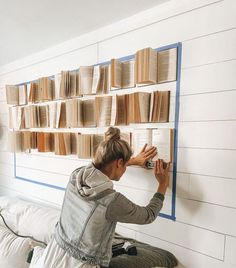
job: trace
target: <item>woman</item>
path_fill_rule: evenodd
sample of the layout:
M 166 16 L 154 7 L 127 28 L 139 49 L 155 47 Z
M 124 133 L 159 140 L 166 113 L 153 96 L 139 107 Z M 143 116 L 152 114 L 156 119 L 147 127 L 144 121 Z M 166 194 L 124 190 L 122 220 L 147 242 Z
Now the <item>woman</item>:
M 147 224 L 154 221 L 162 207 L 164 197 L 169 181 L 168 175 L 169 169 L 169 164 L 164 169 L 162 160 L 158 160 L 154 170 L 154 174 L 159 183 L 157 190 L 150 202 L 146 207 L 142 207 L 135 204 L 120 193 L 116 192 L 113 188 L 112 180 L 119 181 L 121 177 L 125 172 L 128 165 L 134 165 L 145 166 L 145 163 L 156 155 L 156 148 L 152 147 L 146 151 L 146 145 L 138 156 L 131 158 L 132 154 L 131 148 L 126 141 L 120 139 L 120 130 L 111 126 L 105 134 L 105 140 L 101 142 L 97 150 L 93 163 L 77 169 L 72 173 L 66 190 L 60 219 L 56 226 L 54 238 L 45 250 L 37 267 L 52 268 L 75 268 L 108 267 L 112 254 L 112 240 L 117 222 L 121 222 L 139 224 Z

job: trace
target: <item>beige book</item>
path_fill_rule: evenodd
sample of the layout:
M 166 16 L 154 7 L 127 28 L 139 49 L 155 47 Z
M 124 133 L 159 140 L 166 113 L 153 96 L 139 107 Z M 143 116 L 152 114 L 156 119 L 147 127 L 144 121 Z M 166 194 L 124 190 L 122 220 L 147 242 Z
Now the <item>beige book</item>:
M 159 94 L 159 99 L 160 97 L 159 104 L 159 115 L 158 122 L 169 122 L 169 118 L 170 102 L 170 91 L 160 91 Z
M 38 152 L 53 152 L 54 150 L 54 138 L 53 133 L 45 132 L 37 132 L 37 144 Z
M 71 133 L 71 154 L 76 155 L 77 155 L 77 141 L 78 137 L 77 136 L 81 134 L 79 133 Z
M 30 92 L 29 93 L 29 103 L 34 103 L 39 101 L 39 89 L 38 82 L 31 82 L 29 88 Z
M 26 105 L 28 101 L 27 94 L 27 85 L 25 84 L 23 85 L 18 86 L 10 85 L 6 85 L 6 96 L 7 104 L 16 105 Z
M 61 76 L 62 78 L 61 72 L 60 74 L 56 74 L 54 77 L 55 85 L 55 97 L 53 97 L 57 100 L 60 99 L 60 91 L 61 79 L 62 81 Z
M 37 149 L 37 132 L 31 132 L 31 149 Z
M 96 125 L 100 127 L 105 126 L 110 126 L 111 120 L 112 99 L 112 96 L 103 96 L 101 97 L 96 97 L 95 100 L 96 121 Z
M 116 59 L 111 59 L 111 89 L 115 89 L 123 87 L 122 86 L 122 62 Z
M 70 99 L 72 100 L 68 100 L 64 103 L 66 103 L 66 127 L 69 128 L 74 128 L 78 127 L 78 100 L 76 99 Z
M 88 100 L 83 100 L 83 123 L 84 127 L 96 127 L 95 109 L 95 99 L 86 99 Z
M 24 119 L 25 118 L 24 111 L 24 107 L 16 106 L 12 107 L 9 107 L 9 128 L 17 130 L 25 128 L 25 124 Z
M 134 66 L 135 62 L 134 60 L 130 60 L 128 61 L 122 62 L 122 88 L 126 88 L 135 87 L 134 72 Z
M 6 85 L 6 96 L 7 104 L 16 105 L 20 104 L 19 103 L 19 87 L 14 85 Z
M 157 83 L 157 53 L 154 49 L 150 48 L 146 48 L 141 50 L 140 50 L 135 53 L 135 84 L 140 85 L 144 85 L 153 84 Z
M 57 102 L 52 102 L 50 103 L 49 104 L 49 127 L 52 128 L 56 128 L 57 111 Z
M 177 79 L 177 48 L 173 48 L 171 49 L 165 50 L 157 53 L 157 81 L 158 83 L 174 81 Z
M 22 152 L 22 136 L 21 131 L 9 131 L 8 134 L 8 151 L 13 152 Z
M 71 154 L 71 133 L 67 132 L 62 133 L 62 132 L 60 133 L 54 133 L 54 138 L 55 154 L 58 155 L 67 155 Z
M 133 60 L 122 62 L 116 59 L 112 59 L 111 62 L 111 89 L 116 89 L 133 87 L 135 86 L 134 79 L 134 60 Z
M 38 107 L 34 105 L 29 105 L 31 106 L 25 106 L 25 113 L 29 114 L 28 115 L 28 117 L 27 121 L 29 121 L 29 128 L 36 128 L 40 127 L 39 114 L 38 114 L 39 112 Z M 26 128 L 28 128 L 27 126 Z
M 135 129 L 132 136 L 133 144 L 134 155 L 138 154 L 146 143 L 149 146 L 153 146 L 157 147 L 157 154 L 153 159 L 153 160 L 162 159 L 166 162 L 172 162 L 173 160 L 173 145 L 174 131 L 173 129 L 165 128 L 166 129 L 162 128 L 158 129 Z
M 41 77 L 43 78 L 39 78 L 38 81 L 39 101 L 45 101 L 52 100 L 54 95 L 53 89 L 54 89 L 53 83 L 55 83 L 48 77 Z
M 78 108 L 77 113 L 78 127 L 83 127 L 84 124 L 83 119 L 84 121 L 83 108 L 83 100 L 79 99 L 77 101 L 77 106 Z
M 31 132 L 29 131 L 23 131 L 21 132 L 22 138 L 21 136 L 22 146 L 22 151 L 25 152 L 30 152 L 31 150 Z
M 76 71 L 76 96 L 81 96 L 80 89 L 79 76 L 80 76 L 79 71 Z
M 128 121 L 127 122 L 128 118 L 128 95 L 116 95 L 116 103 L 115 108 L 116 106 L 116 112 L 115 125 L 127 125 Z
M 154 160 L 158 159 L 162 159 L 166 162 L 173 162 L 174 141 L 174 130 L 172 129 L 165 128 L 160 129 L 162 128 L 158 129 L 153 129 L 152 132 L 152 145 L 157 147 L 157 155 L 154 159 Z
M 28 84 L 25 84 L 20 86 L 19 87 L 19 105 L 26 105 L 28 102 L 27 85 Z
M 136 93 L 129 94 L 128 97 L 128 123 L 145 123 L 149 121 L 150 98 L 150 93 L 146 92 L 134 92 Z
M 77 96 L 77 86 L 76 84 L 77 80 L 77 76 L 76 71 L 70 71 L 69 74 L 70 81 L 69 84 L 70 87 L 68 88 L 70 88 L 69 97 L 73 97 Z
M 56 120 L 56 128 L 65 128 L 66 126 L 66 107 L 65 102 L 57 102 Z
M 48 128 L 49 126 L 49 105 L 39 105 L 41 106 L 37 106 L 38 122 L 39 123 L 38 127 L 43 128 Z
M 117 112 L 117 95 L 112 95 L 112 99 L 111 110 L 111 117 L 110 124 L 111 126 L 115 126 L 116 122 Z
M 60 92 L 60 98 L 64 99 L 69 97 L 70 83 L 70 76 L 69 71 L 61 71 L 61 75 Z
M 92 89 L 91 93 L 93 94 L 97 94 L 98 93 L 100 89 L 101 75 L 101 70 L 102 70 L 100 65 L 97 65 L 93 67 L 93 72 L 92 85 Z
M 91 158 L 95 157 L 96 152 L 99 145 L 104 139 L 104 135 L 100 134 L 94 134 L 92 135 L 91 136 Z
M 90 159 L 91 157 L 91 136 L 92 135 L 88 134 L 77 135 L 77 153 L 79 158 L 86 159 Z
M 81 66 L 79 69 L 79 84 L 80 94 L 85 95 L 93 94 L 92 93 L 92 89 L 93 77 L 93 66 Z

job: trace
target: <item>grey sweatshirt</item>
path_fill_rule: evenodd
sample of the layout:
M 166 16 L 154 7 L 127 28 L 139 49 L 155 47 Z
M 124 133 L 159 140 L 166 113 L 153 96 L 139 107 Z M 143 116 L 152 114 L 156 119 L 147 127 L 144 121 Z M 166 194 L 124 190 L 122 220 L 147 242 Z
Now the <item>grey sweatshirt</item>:
M 112 240 L 117 222 L 122 222 L 138 224 L 146 224 L 154 221 L 162 207 L 164 196 L 159 193 L 155 193 L 147 206 L 138 206 L 123 195 L 113 190 L 113 184 L 111 180 L 91 163 L 88 166 L 77 169 L 72 173 L 65 193 L 60 219 L 56 227 L 55 234 L 55 238 L 59 246 L 68 252 L 71 256 L 84 262 L 94 265 L 99 265 L 108 266 L 112 255 L 111 250 L 112 244 Z

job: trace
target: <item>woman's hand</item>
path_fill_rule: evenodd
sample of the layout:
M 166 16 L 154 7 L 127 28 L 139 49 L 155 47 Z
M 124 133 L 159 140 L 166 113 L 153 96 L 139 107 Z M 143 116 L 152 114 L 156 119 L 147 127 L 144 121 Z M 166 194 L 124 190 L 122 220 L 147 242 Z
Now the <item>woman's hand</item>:
M 154 174 L 156 178 L 159 183 L 159 185 L 157 191 L 158 192 L 163 194 L 164 196 L 169 184 L 169 173 L 170 163 L 165 163 L 162 159 L 158 159 L 155 164 L 154 173 Z
M 146 167 L 146 165 L 147 161 L 151 159 L 157 154 L 157 150 L 156 147 L 153 146 L 147 149 L 147 144 L 145 144 L 140 153 L 136 156 L 132 158 L 128 161 L 128 165 L 137 165 L 142 167 Z

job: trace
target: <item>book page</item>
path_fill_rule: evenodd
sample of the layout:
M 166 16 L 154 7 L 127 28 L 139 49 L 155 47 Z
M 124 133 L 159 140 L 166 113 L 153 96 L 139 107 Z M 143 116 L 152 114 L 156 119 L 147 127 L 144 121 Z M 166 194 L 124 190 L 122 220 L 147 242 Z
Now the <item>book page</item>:
M 133 130 L 132 143 L 133 147 L 134 155 L 137 155 L 141 151 L 145 144 L 149 144 L 147 145 L 150 146 L 152 145 L 152 130 L 150 129 L 135 129 Z
M 74 97 L 77 96 L 77 88 L 76 81 L 77 83 L 76 71 L 69 71 L 69 76 L 70 80 L 69 84 L 70 90 L 69 95 L 70 97 Z
M 159 94 L 160 100 L 159 104 L 160 102 L 160 111 L 159 118 L 158 122 L 169 122 L 169 114 L 170 98 L 170 91 L 160 91 Z
M 157 53 L 154 49 L 150 48 L 146 48 L 141 50 L 140 50 L 135 53 L 135 83 L 139 85 L 144 85 L 153 84 L 157 83 Z
M 23 131 L 21 132 L 22 138 L 21 137 L 22 143 L 22 151 L 25 152 L 30 152 L 31 150 L 31 132 L 29 131 Z
M 91 135 L 87 134 L 77 135 L 77 149 L 78 157 L 84 159 L 90 159 L 91 157 Z
M 39 105 L 41 106 L 37 106 L 39 115 L 39 127 L 44 128 L 50 127 L 49 126 L 49 109 L 48 105 Z
M 71 154 L 71 133 L 67 132 L 62 132 L 60 133 L 54 133 L 53 132 L 54 136 L 55 154 L 58 155 L 67 155 Z
M 22 142 L 21 137 L 22 139 L 21 131 L 9 131 L 8 134 L 8 151 L 13 152 L 22 152 Z
M 56 120 L 57 106 L 57 102 L 51 102 L 53 103 L 49 103 L 49 127 L 52 128 L 56 128 Z
M 150 101 L 150 93 L 144 92 L 139 92 L 137 93 L 138 95 L 139 101 L 140 117 L 140 121 L 138 122 L 144 123 L 149 121 L 149 117 Z
M 92 94 L 92 90 L 93 74 L 93 66 L 81 66 L 79 69 L 79 82 L 80 94 L 85 95 Z
M 126 106 L 127 108 L 126 102 L 127 98 L 126 96 L 128 95 L 116 95 L 116 118 L 115 125 L 126 125 L 127 123 L 127 113 Z
M 20 104 L 19 103 L 19 90 L 18 86 L 10 85 L 6 85 L 6 96 L 7 104 L 16 105 Z
M 157 147 L 157 155 L 154 160 L 161 159 L 162 159 L 166 162 L 172 162 L 173 150 L 173 129 L 163 128 L 164 129 L 159 128 L 161 129 L 153 129 L 152 132 L 152 145 Z
M 95 98 L 96 112 L 96 125 L 101 127 L 104 126 L 110 126 L 111 118 L 112 100 L 112 96 L 104 96 L 102 97 L 97 97 Z
M 157 53 L 158 57 L 157 58 L 157 73 L 158 83 L 174 81 L 177 79 L 177 48 L 173 48 L 171 49 L 165 50 Z
M 95 99 L 86 99 L 88 100 L 83 100 L 83 119 L 84 127 L 94 127 L 96 126 L 95 109 Z
M 117 100 L 117 95 L 113 95 L 112 97 L 111 112 L 111 116 L 110 125 L 113 126 L 116 124 L 117 112 L 117 104 L 116 106 Z
M 74 128 L 78 127 L 78 100 L 76 99 L 66 100 L 66 127 L 69 128 Z
M 54 97 L 56 100 L 60 98 L 60 90 L 61 78 L 61 74 L 57 74 L 54 76 L 55 86 L 55 97 Z
M 20 86 L 19 87 L 19 105 L 26 105 L 28 101 L 27 98 L 27 85 L 25 84 Z
M 101 76 L 101 66 L 99 65 L 95 66 L 94 65 L 93 71 L 92 86 L 92 92 L 90 93 L 95 94 L 99 91 Z
M 122 62 L 116 59 L 111 59 L 111 89 L 114 89 L 121 88 L 122 84 Z
M 126 88 L 135 87 L 134 76 L 134 60 L 129 60 L 131 61 L 122 62 L 122 88 Z
M 71 133 L 71 154 L 76 155 L 77 155 L 77 136 L 80 134 L 78 133 Z

